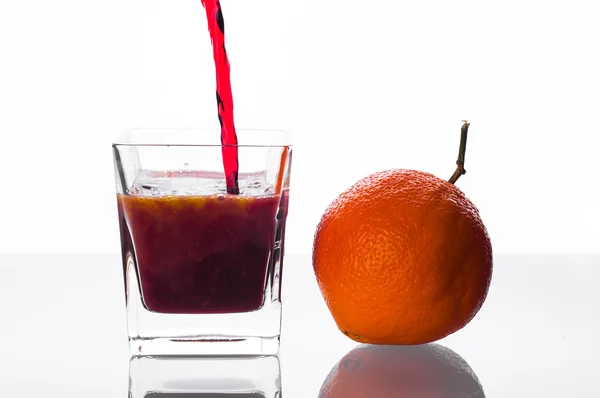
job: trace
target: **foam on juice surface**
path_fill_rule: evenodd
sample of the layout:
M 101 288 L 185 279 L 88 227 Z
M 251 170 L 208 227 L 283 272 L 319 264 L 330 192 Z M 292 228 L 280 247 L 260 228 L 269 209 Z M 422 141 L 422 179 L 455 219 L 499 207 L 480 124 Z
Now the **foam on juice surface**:
M 227 195 L 227 187 L 225 177 L 220 173 L 189 171 L 161 172 L 147 171 L 142 171 L 138 175 L 128 193 L 129 195 L 140 196 L 202 196 Z M 255 174 L 245 174 L 239 175 L 239 183 L 240 195 L 245 196 L 270 196 L 275 194 L 273 185 L 268 183 L 263 173 L 257 173 Z

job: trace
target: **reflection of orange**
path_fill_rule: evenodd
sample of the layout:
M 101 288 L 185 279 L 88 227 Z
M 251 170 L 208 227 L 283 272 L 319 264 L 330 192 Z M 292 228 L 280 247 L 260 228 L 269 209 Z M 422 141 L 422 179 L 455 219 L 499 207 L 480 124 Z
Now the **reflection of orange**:
M 417 346 L 403 346 L 361 345 L 355 348 L 335 365 L 326 379 L 320 391 L 319 398 L 356 398 L 360 397 L 379 398 L 387 397 L 408 398 L 484 398 L 485 396 L 477 377 L 467 363 L 457 354 L 448 348 L 435 344 Z
M 492 252 L 489 237 L 476 208 L 456 186 L 425 172 L 409 170 L 392 170 L 374 174 L 360 181 L 338 197 L 326 210 L 318 226 L 313 246 L 313 264 L 318 283 L 327 304 L 340 330 L 356 341 L 381 344 L 422 344 L 440 339 L 464 327 L 477 313 L 486 297 L 492 275 Z

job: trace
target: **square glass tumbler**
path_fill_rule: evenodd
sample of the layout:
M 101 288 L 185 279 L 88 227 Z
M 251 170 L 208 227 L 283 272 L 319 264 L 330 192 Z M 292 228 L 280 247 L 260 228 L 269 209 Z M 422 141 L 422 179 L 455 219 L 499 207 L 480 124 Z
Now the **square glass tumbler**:
M 267 130 L 238 130 L 238 146 L 221 145 L 219 130 L 174 129 L 170 130 L 130 130 L 113 144 L 129 339 L 132 356 L 180 355 L 273 355 L 278 352 L 281 321 L 281 282 L 292 151 L 290 135 L 284 132 Z M 229 193 L 224 170 L 224 158 L 239 163 L 237 178 L 238 193 Z M 228 168 L 231 189 L 236 179 Z

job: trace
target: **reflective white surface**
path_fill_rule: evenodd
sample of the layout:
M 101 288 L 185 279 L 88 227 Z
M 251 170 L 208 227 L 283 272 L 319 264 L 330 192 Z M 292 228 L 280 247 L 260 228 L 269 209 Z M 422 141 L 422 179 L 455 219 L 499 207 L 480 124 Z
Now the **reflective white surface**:
M 129 382 L 129 360 L 126 336 L 123 284 L 118 256 L 30 256 L 0 256 L 0 397 L 127 397 Z M 486 397 L 538 397 L 599 396 L 596 380 L 600 371 L 600 348 L 595 339 L 600 333 L 600 256 L 497 256 L 490 294 L 480 313 L 466 328 L 439 342 L 464 360 L 478 378 Z M 284 273 L 282 346 L 280 356 L 282 393 L 287 397 L 317 397 L 324 381 L 331 370 L 346 354 L 358 345 L 337 330 L 323 302 L 314 279 L 309 256 L 286 256 Z M 391 348 L 369 357 L 357 357 L 352 353 L 342 361 L 342 382 L 352 382 L 352 390 L 356 397 L 401 396 L 406 385 L 399 381 L 399 373 L 383 371 L 369 383 L 361 382 L 362 371 L 378 372 L 390 360 L 395 370 L 403 363 L 425 363 L 419 368 L 422 376 L 453 380 L 460 372 L 455 370 L 435 370 L 424 362 L 429 346 L 418 350 Z M 409 392 L 416 396 L 463 397 L 446 392 L 414 391 Z M 216 385 L 197 372 L 197 385 Z M 239 374 L 222 374 L 223 379 L 239 380 Z M 273 378 L 272 371 L 264 377 Z M 171 385 L 179 380 L 167 380 Z

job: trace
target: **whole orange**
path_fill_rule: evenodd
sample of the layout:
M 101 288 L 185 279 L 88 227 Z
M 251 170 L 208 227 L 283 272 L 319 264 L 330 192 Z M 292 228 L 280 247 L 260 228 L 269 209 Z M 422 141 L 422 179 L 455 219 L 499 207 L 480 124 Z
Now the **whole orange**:
M 478 312 L 487 296 L 492 274 L 492 249 L 489 236 L 476 207 L 456 186 L 429 173 L 414 170 L 396 169 L 373 174 L 359 181 L 335 199 L 324 212 L 316 231 L 313 248 L 313 265 L 318 284 L 328 307 L 339 329 L 350 338 L 359 342 L 379 344 L 422 344 L 438 340 L 464 327 Z
M 466 361 L 456 353 L 448 348 L 437 344 L 407 346 L 359 345 L 347 354 L 332 368 L 319 393 L 319 398 L 381 398 L 386 397 L 409 398 L 485 398 L 483 388 L 476 375 Z

